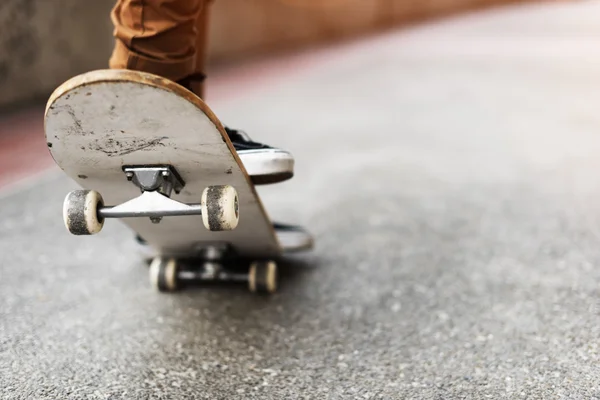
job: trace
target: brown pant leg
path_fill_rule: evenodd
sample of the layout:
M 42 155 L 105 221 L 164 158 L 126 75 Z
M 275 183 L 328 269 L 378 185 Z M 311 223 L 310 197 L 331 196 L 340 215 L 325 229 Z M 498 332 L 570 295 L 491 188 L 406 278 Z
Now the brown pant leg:
M 110 68 L 138 70 L 155 74 L 174 81 L 178 81 L 193 74 L 197 71 L 197 59 L 204 59 L 204 50 L 205 34 L 198 31 L 199 22 L 201 16 L 207 13 L 208 0 L 118 0 L 111 13 L 111 18 L 114 25 L 115 47 L 109 62 Z
M 206 57 L 208 52 L 208 33 L 209 13 L 210 9 L 209 5 L 213 0 L 207 0 L 197 20 L 196 30 L 197 34 L 196 39 L 196 55 L 194 71 L 194 75 L 201 76 L 205 74 Z M 195 81 L 192 81 L 189 88 L 197 95 L 203 99 L 205 94 L 204 87 L 204 80 L 199 80 Z

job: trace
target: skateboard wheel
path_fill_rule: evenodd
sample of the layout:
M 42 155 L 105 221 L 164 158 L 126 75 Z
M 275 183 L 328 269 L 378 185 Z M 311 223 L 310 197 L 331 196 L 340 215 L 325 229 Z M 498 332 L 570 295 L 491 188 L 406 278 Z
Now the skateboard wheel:
M 224 231 L 236 229 L 239 219 L 239 209 L 238 196 L 236 191 L 232 186 L 226 185 L 221 186 L 211 186 L 206 188 L 203 192 L 201 204 L 202 206 L 202 217 L 204 225 L 209 231 Z
M 63 220 L 69 232 L 75 235 L 91 235 L 100 232 L 104 223 L 104 219 L 98 217 L 98 209 L 104 205 L 102 197 L 98 192 L 90 190 L 76 190 L 69 193 L 66 197 L 63 204 Z
M 248 278 L 249 290 L 254 293 L 258 293 L 271 294 L 276 292 L 277 288 L 277 267 L 276 263 L 272 261 L 266 262 L 255 262 L 251 264 Z
M 177 274 L 178 270 L 178 266 L 175 260 L 160 257 L 156 257 L 151 263 L 149 272 L 151 282 L 154 288 L 161 292 L 170 292 L 178 289 L 178 279 Z

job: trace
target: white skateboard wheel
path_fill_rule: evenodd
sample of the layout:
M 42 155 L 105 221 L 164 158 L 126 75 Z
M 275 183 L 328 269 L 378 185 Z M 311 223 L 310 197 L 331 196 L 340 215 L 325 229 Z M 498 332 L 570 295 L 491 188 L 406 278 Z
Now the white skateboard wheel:
M 271 294 L 276 292 L 277 288 L 277 266 L 275 262 L 271 261 L 265 262 L 255 262 L 250 266 L 248 280 L 249 290 L 254 293 L 258 293 Z
M 156 289 L 161 292 L 171 292 L 178 289 L 178 280 L 177 276 L 178 270 L 178 266 L 175 260 L 161 257 L 156 257 L 151 263 L 149 271 L 151 284 Z
M 104 205 L 102 197 L 98 192 L 90 190 L 76 190 L 69 193 L 66 197 L 63 204 L 63 220 L 69 232 L 75 235 L 91 235 L 100 232 L 104 223 L 104 219 L 98 217 L 98 209 Z
M 202 209 L 202 217 L 204 225 L 209 231 L 223 231 L 232 230 L 237 227 L 239 219 L 239 209 L 238 196 L 236 191 L 232 186 L 226 185 L 221 186 L 211 186 L 206 188 L 203 192 L 201 203 Z

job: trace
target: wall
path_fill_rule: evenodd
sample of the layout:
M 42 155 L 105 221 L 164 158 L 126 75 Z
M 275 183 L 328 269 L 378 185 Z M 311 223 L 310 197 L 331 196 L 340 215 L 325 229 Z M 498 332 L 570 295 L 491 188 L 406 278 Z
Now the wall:
M 212 60 L 225 60 L 259 52 L 265 52 L 291 48 L 317 42 L 341 39 L 382 28 L 399 25 L 403 23 L 443 16 L 461 11 L 502 4 L 532 2 L 525 0 L 226 0 L 216 0 L 212 15 L 211 38 L 210 44 Z
M 112 44 L 110 21 L 106 17 L 110 7 L 110 2 L 105 0 L 0 0 L 0 107 L 45 95 L 59 83 L 84 70 L 104 66 Z
M 210 48 L 209 61 L 226 61 L 254 54 L 293 48 L 326 40 L 335 40 L 407 21 L 443 15 L 451 12 L 494 4 L 514 2 L 518 0 L 255 0 L 217 0 L 213 6 L 210 29 Z M 0 108 L 37 98 L 44 98 L 59 84 L 73 75 L 92 69 L 105 68 L 113 43 L 109 12 L 114 0 L 0 0 Z

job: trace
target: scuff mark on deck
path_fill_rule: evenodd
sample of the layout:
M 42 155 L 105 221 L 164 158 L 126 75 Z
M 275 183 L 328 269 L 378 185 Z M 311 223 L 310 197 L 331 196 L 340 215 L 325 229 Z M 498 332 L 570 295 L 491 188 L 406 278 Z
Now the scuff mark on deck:
M 73 121 L 76 128 L 74 133 L 83 134 L 84 134 L 82 125 L 81 121 L 76 115 L 72 107 L 71 106 L 66 104 L 67 105 L 62 106 L 66 112 L 70 115 Z
M 144 144 L 137 146 L 137 147 L 122 151 L 122 152 L 118 153 L 119 156 L 128 154 L 145 149 L 149 147 L 156 146 L 165 146 L 163 142 L 161 141 L 168 138 L 166 137 L 161 137 Z
M 157 146 L 165 147 L 165 144 L 161 142 L 169 137 L 164 136 L 150 140 L 138 139 L 133 139 L 129 141 L 121 139 L 117 140 L 111 138 L 101 141 L 97 141 L 89 145 L 90 149 L 103 152 L 110 157 L 126 155 L 149 148 Z
M 51 109 L 53 115 L 57 115 L 62 112 L 66 112 L 71 118 L 73 122 L 73 125 L 66 127 L 67 135 L 84 136 L 94 133 L 91 131 L 87 131 L 83 128 L 83 124 L 80 118 L 76 114 L 72 106 L 68 104 L 64 104 L 62 105 L 54 105 Z M 59 139 L 58 136 L 54 135 L 56 139 Z

